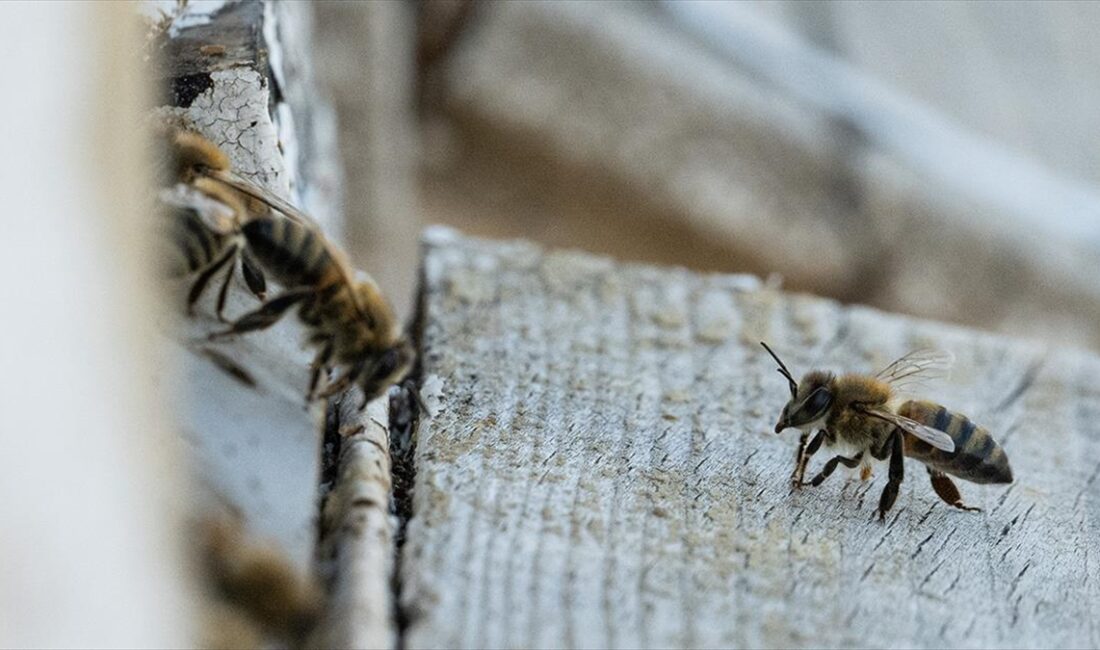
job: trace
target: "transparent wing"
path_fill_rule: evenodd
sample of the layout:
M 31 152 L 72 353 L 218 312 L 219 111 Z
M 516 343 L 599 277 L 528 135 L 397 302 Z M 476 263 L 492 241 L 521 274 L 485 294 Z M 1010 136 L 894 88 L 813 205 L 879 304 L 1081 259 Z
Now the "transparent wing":
M 265 204 L 293 221 L 319 229 L 318 224 L 311 218 L 292 205 L 275 194 L 229 170 L 207 171 L 206 176 L 212 179 L 225 184 Z
M 867 415 L 889 422 L 906 432 L 931 445 L 946 452 L 955 452 L 955 445 L 953 439 L 945 432 L 929 427 L 907 418 L 887 411 L 876 409 L 858 409 Z
M 235 209 L 215 198 L 188 185 L 178 184 L 172 187 L 163 189 L 158 193 L 157 198 L 163 205 L 176 209 L 189 210 L 199 219 L 204 226 L 213 232 L 224 235 L 231 234 L 237 229 Z
M 927 380 L 946 377 L 954 361 L 954 356 L 947 352 L 931 348 L 925 348 L 912 351 L 893 362 L 876 374 L 876 378 L 888 383 L 897 389 L 909 387 Z
M 244 178 L 229 170 L 220 170 L 206 173 L 208 177 L 223 183 L 263 203 L 289 219 L 314 230 L 322 235 L 331 256 L 348 286 L 353 286 L 353 271 L 343 251 L 329 243 L 316 221 L 273 193 Z M 353 304 L 361 317 L 369 318 L 368 312 L 355 291 L 351 291 L 350 296 Z

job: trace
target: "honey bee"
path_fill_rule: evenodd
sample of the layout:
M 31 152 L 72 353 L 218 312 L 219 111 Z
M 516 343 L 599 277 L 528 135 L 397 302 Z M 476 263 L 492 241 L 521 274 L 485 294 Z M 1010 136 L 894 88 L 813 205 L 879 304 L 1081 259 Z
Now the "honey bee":
M 881 521 L 894 504 L 904 473 L 904 455 L 918 460 L 926 466 L 934 491 L 945 503 L 962 510 L 981 511 L 963 503 L 959 491 L 947 474 L 976 483 L 1012 483 L 1013 476 L 1007 455 L 987 430 L 964 416 L 932 402 L 920 400 L 901 401 L 895 390 L 918 378 L 950 365 L 950 357 L 939 351 L 918 350 L 901 357 L 875 375 L 849 374 L 838 376 L 819 370 L 810 371 L 797 383 L 777 355 L 765 343 L 761 343 L 778 365 L 778 370 L 787 380 L 792 399 L 784 406 L 775 428 L 777 434 L 788 428 L 799 428 L 801 433 L 795 468 L 791 478 L 792 486 L 819 485 L 841 464 L 851 468 L 863 465 L 863 479 L 868 478 L 871 459 L 889 460 L 888 482 L 880 497 L 877 513 Z M 810 482 L 803 481 L 807 462 L 823 443 L 829 447 L 842 447 L 848 454 L 836 454 Z
M 187 311 L 189 315 L 211 279 L 228 265 L 217 299 L 216 315 L 221 320 L 236 260 L 240 261 L 241 272 L 250 291 L 261 300 L 266 296 L 266 278 L 248 253 L 240 227 L 249 217 L 249 194 L 241 191 L 237 186 L 248 183 L 232 174 L 228 157 L 216 145 L 197 133 L 173 128 L 164 135 L 168 142 L 169 181 L 184 187 L 184 196 L 161 197 L 168 200 L 167 241 L 171 243 L 176 254 L 165 256 L 169 261 L 169 274 L 177 276 L 198 274 L 188 294 Z M 205 200 L 196 201 L 195 194 Z
M 356 278 L 342 250 L 326 238 L 314 221 L 287 202 L 233 173 L 225 153 L 199 134 L 180 129 L 173 132 L 174 178 L 230 206 L 236 215 L 229 230 L 241 238 L 203 271 L 190 292 L 189 304 L 193 304 L 212 275 L 231 258 L 240 258 L 245 279 L 255 291 L 252 281 L 269 274 L 286 289 L 232 323 L 228 329 L 210 335 L 213 340 L 270 327 L 295 306 L 317 352 L 312 367 L 307 399 L 330 397 L 355 384 L 363 389 L 363 405 L 406 377 L 416 356 L 377 285 L 368 277 Z M 321 372 L 332 364 L 345 370 L 321 394 L 316 394 Z M 187 224 L 192 243 L 204 236 L 187 222 L 176 221 Z M 228 275 L 218 302 L 219 315 L 223 304 Z
M 248 533 L 239 518 L 228 516 L 212 516 L 198 521 L 199 560 L 207 585 L 211 590 L 210 625 L 207 631 L 212 647 L 264 647 L 258 642 L 261 637 L 270 635 L 300 646 L 317 622 L 324 604 L 324 594 L 314 577 L 298 570 L 283 552 L 273 545 Z
M 299 318 L 309 331 L 309 340 L 318 350 L 313 362 L 307 399 L 314 399 L 322 369 L 334 364 L 344 370 L 318 397 L 330 397 L 357 383 L 364 392 L 361 407 L 406 376 L 415 359 L 414 349 L 398 325 L 390 307 L 374 282 L 366 276 L 356 279 L 342 252 L 317 229 L 298 221 L 266 217 L 251 219 L 241 227 L 251 252 L 269 273 L 287 289 L 236 321 L 227 330 L 211 335 L 214 339 L 266 328 L 278 321 L 288 310 L 297 307 Z

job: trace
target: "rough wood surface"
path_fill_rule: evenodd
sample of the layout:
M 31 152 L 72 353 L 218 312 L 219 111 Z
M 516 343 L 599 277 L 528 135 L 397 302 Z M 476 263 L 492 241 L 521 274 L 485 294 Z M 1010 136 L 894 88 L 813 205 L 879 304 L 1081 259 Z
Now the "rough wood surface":
M 180 377 L 179 423 L 201 481 L 241 516 L 250 533 L 274 541 L 303 572 L 312 572 L 317 558 L 331 597 L 310 643 L 317 647 L 391 647 L 394 643 L 391 573 L 394 523 L 389 513 L 388 398 L 379 398 L 359 412 L 361 393 L 355 387 L 325 414 L 322 402 L 304 403 L 313 351 L 304 344 L 305 332 L 296 318 L 289 316 L 270 329 L 215 344 L 206 341 L 206 334 L 224 328 L 211 316 L 217 287 L 208 288 L 196 317 L 178 323 L 165 316 L 164 330 L 173 330 Z M 202 20 L 180 17 L 193 26 L 171 30 L 168 67 L 177 105 L 159 111 L 187 118 L 201 133 L 224 148 L 240 173 L 305 209 L 333 241 L 344 240 L 332 110 L 317 95 L 312 76 L 310 6 L 247 2 L 220 7 Z M 330 483 L 322 484 L 322 432 L 331 427 L 330 438 L 345 435 Z M 230 293 L 227 316 L 234 318 L 258 304 L 236 276 Z M 181 281 L 175 304 L 182 305 L 192 277 Z M 211 46 L 226 46 L 226 53 L 212 58 L 201 53 Z M 323 514 L 318 507 L 322 488 L 328 489 Z
M 1100 393 L 1095 386 L 1100 359 L 1076 350 L 1043 350 L 1016 340 L 763 288 L 752 278 L 627 265 L 573 252 L 547 252 L 526 243 L 487 243 L 437 229 L 425 238 L 422 357 L 426 382 L 443 383 L 434 418 L 422 422 L 417 435 L 414 506 L 402 566 L 408 647 L 690 647 L 701 646 L 1080 647 L 1100 644 L 1100 564 L 1097 560 L 1100 459 Z M 994 432 L 1011 457 L 1017 482 L 1006 488 L 959 483 L 966 500 L 985 509 L 983 514 L 956 512 L 937 500 L 920 465 L 910 460 L 897 504 L 884 524 L 872 520 L 886 468 L 867 484 L 837 474 L 820 487 L 791 494 L 787 482 L 794 460 L 795 433 L 771 433 L 787 389 L 757 341 L 770 342 L 798 375 L 816 365 L 849 372 L 874 370 L 914 347 L 935 344 L 956 354 L 955 374 L 923 394 L 967 414 Z
M 189 445 L 193 467 L 201 482 L 238 513 L 252 534 L 274 541 L 303 572 L 313 567 L 320 478 L 320 439 L 324 421 L 322 405 L 304 403 L 312 352 L 302 346 L 303 331 L 295 318 L 287 318 L 269 330 L 215 343 L 206 342 L 207 334 L 225 328 L 212 316 L 218 283 L 208 286 L 195 318 L 180 317 L 192 277 L 179 281 L 171 299 L 175 310 L 161 315 L 162 329 L 171 335 L 177 378 L 161 372 L 156 378 L 175 407 L 176 425 Z M 267 54 L 278 49 L 278 43 L 265 40 L 264 33 L 278 33 L 266 25 L 272 20 L 259 1 L 222 6 L 204 15 L 202 5 L 177 16 L 166 45 L 165 76 L 176 90 L 172 105 L 157 109 L 158 113 L 185 118 L 198 131 L 223 148 L 240 174 L 293 202 L 290 179 L 302 177 L 295 169 L 297 160 L 283 156 L 284 149 L 296 150 L 294 128 L 278 124 L 281 102 L 274 96 Z M 258 305 L 236 272 L 225 316 L 235 318 Z M 202 54 L 210 46 L 226 47 L 224 55 Z M 243 370 L 248 380 L 233 375 Z
M 395 645 L 394 611 L 391 585 L 395 523 L 390 511 L 392 481 L 389 448 L 389 397 L 384 396 L 371 402 L 365 411 L 358 411 L 358 395 L 342 402 L 338 409 L 339 422 L 334 423 L 343 439 L 332 489 L 327 495 L 322 518 L 322 543 L 319 553 L 329 585 L 330 601 L 325 613 L 325 620 L 311 646 L 323 648 L 389 648 Z

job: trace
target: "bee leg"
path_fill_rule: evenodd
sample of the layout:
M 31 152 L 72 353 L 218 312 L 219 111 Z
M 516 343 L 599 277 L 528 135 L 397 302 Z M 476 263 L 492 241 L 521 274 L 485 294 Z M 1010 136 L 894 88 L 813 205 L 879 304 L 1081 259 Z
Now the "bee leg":
M 242 274 L 248 287 L 253 294 L 262 301 L 266 296 L 266 278 L 262 271 L 255 261 L 246 249 L 241 249 L 241 262 Z
M 805 460 L 805 453 L 809 438 L 809 432 L 802 432 L 800 436 L 798 449 L 796 455 L 796 464 L 790 477 L 790 483 L 792 488 L 796 489 L 801 487 L 802 480 L 804 472 Z
M 796 466 L 791 476 L 791 483 L 792 487 L 797 489 L 803 487 L 805 470 L 809 459 L 817 452 L 824 438 L 825 434 L 825 430 L 820 430 L 814 438 L 807 445 L 807 441 L 809 437 L 809 433 L 803 433 L 800 437 L 799 447 L 796 459 Z
M 899 431 L 895 430 L 891 437 L 891 451 L 888 482 L 881 495 L 878 510 L 878 516 L 880 521 L 884 520 L 886 512 L 890 510 L 895 502 L 900 484 L 904 476 L 903 446 L 902 439 Z
M 226 274 L 219 291 L 216 306 L 216 315 L 219 321 L 227 322 L 223 315 L 227 297 L 228 289 L 234 274 L 236 264 L 229 264 Z M 239 253 L 240 249 L 234 246 L 234 252 Z
M 866 481 L 873 476 L 872 469 L 870 465 L 864 465 L 861 467 L 860 478 L 860 482 Z
M 270 327 L 282 317 L 286 311 L 316 292 L 312 287 L 300 287 L 291 289 L 268 301 L 255 310 L 246 314 L 232 324 L 229 329 L 223 331 L 210 334 L 209 338 L 212 340 L 246 332 Z
M 187 313 L 189 317 L 194 314 L 194 305 L 201 295 L 209 281 L 225 264 L 231 260 L 236 252 L 236 248 L 230 248 L 226 253 L 203 271 L 196 279 L 189 292 L 187 304 Z
M 812 480 L 809 484 L 815 487 L 820 485 L 835 470 L 838 463 L 844 464 L 846 467 L 853 468 L 858 466 L 862 459 L 863 451 L 850 458 L 838 455 L 827 461 L 823 469 Z
M 314 398 L 322 369 L 327 366 L 333 352 L 333 345 L 331 341 L 328 341 L 323 344 L 317 355 L 311 364 L 311 377 L 309 387 L 307 394 L 307 402 L 312 402 Z
M 329 398 L 347 389 L 355 378 L 359 376 L 363 369 L 365 364 L 361 362 L 352 366 L 342 375 L 335 380 L 323 391 L 318 396 L 322 398 Z
M 431 412 L 423 397 L 420 393 L 419 389 L 416 384 L 412 379 L 408 378 L 401 383 L 401 388 L 409 395 L 413 398 L 419 410 L 419 414 L 426 414 L 430 416 Z
M 956 508 L 967 511 L 981 512 L 981 508 L 968 506 L 962 503 L 960 494 L 956 486 L 947 475 L 931 468 L 927 468 L 931 480 L 932 486 L 939 497 L 946 503 Z

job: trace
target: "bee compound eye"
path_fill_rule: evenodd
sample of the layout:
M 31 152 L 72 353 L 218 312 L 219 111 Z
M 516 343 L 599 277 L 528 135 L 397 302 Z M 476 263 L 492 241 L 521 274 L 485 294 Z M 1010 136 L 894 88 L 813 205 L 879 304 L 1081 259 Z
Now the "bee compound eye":
M 379 361 L 374 374 L 375 378 L 382 378 L 388 376 L 396 369 L 398 361 L 398 353 L 396 349 L 388 349 L 382 356 Z
M 806 401 L 803 409 L 808 413 L 816 417 L 825 411 L 831 404 L 833 397 L 830 391 L 824 387 L 820 387 L 814 391 Z

